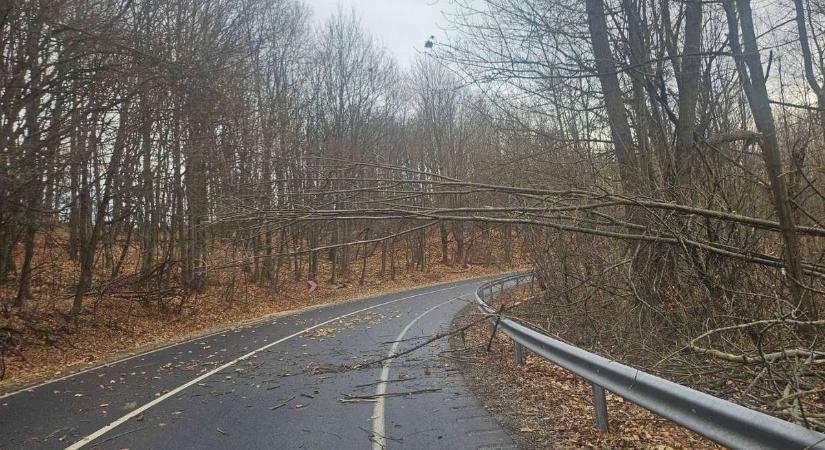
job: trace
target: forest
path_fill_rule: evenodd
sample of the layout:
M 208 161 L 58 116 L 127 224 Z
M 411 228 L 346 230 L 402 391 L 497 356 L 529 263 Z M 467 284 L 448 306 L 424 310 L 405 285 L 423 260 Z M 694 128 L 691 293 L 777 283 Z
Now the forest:
M 284 296 L 309 279 L 327 286 L 362 285 L 411 273 L 531 267 L 540 275 L 542 292 L 507 313 L 593 351 L 812 428 L 825 430 L 824 317 L 825 263 L 825 4 L 819 0 L 584 0 L 453 0 L 446 37 L 423 39 L 415 62 L 400 65 L 360 24 L 357 14 L 343 10 L 319 25 L 307 5 L 295 0 L 13 0 L 0 3 L 0 359 L 17 368 L 27 346 L 61 346 L 61 340 L 96 327 L 102 309 L 132 315 L 156 314 L 174 320 L 213 292 L 226 302 L 244 289 Z M 213 301 L 196 310 L 222 307 Z

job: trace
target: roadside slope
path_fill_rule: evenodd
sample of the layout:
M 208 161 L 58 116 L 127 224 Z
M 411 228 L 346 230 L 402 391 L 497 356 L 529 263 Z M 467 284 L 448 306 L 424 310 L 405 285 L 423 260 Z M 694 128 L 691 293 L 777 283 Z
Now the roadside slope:
M 4 398 L 0 403 L 0 448 L 78 448 L 82 446 L 112 448 L 363 448 L 381 440 L 392 448 L 514 448 L 512 441 L 470 395 L 455 369 L 440 356 L 447 344 L 442 341 L 382 364 L 362 365 L 386 357 L 393 349 L 402 353 L 428 337 L 443 331 L 471 295 L 480 279 L 420 288 L 311 310 L 174 346 Z M 374 414 L 378 397 L 384 399 L 381 416 Z M 383 434 L 376 434 L 376 418 L 383 417 Z M 385 395 L 376 396 L 382 383 Z
M 30 329 L 29 341 L 18 355 L 11 354 L 6 357 L 6 376 L 0 379 L 0 395 L 45 381 L 114 362 L 127 357 L 161 347 L 186 341 L 285 314 L 290 314 L 339 302 L 345 302 L 421 286 L 435 285 L 499 272 L 508 268 L 499 266 L 474 267 L 470 270 L 461 271 L 445 266 L 428 273 L 412 273 L 398 276 L 396 280 L 375 280 L 362 286 L 357 283 L 334 288 L 323 285 L 314 295 L 308 295 L 299 284 L 293 284 L 278 292 L 273 292 L 254 285 L 245 286 L 244 291 L 231 293 L 238 298 L 227 304 L 222 296 L 207 294 L 193 300 L 190 308 L 179 314 L 170 314 L 153 306 L 148 307 L 137 303 L 114 308 L 102 305 L 75 321 L 67 321 L 61 317 L 40 317 L 38 328 L 60 330 L 59 336 L 42 336 Z M 21 324 L 21 328 L 28 329 L 26 325 Z

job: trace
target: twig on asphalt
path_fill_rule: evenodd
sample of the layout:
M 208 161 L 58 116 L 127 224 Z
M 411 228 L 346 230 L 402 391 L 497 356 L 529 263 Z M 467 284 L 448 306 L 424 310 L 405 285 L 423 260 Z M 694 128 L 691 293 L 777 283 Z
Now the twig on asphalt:
M 271 410 L 275 410 L 285 406 L 290 402 L 296 398 L 294 395 L 282 402 L 269 408 Z
M 472 327 L 481 322 L 486 321 L 489 315 L 482 315 L 481 317 L 459 328 L 446 332 L 437 334 L 423 342 L 409 349 L 389 355 L 385 357 L 360 364 L 356 364 L 350 367 L 352 369 L 359 369 L 373 365 L 411 353 L 428 345 L 433 342 L 459 333 Z
M 367 395 L 359 396 L 348 395 L 342 399 L 338 399 L 343 402 L 352 401 L 364 401 L 375 400 L 380 397 L 384 397 L 403 396 L 416 394 L 421 393 L 437 392 L 443 390 L 440 388 L 433 387 L 429 388 L 425 388 L 417 390 L 410 391 L 396 392 L 391 392 L 380 394 Z
M 140 431 L 146 428 L 145 426 L 137 428 L 115 435 L 96 443 L 92 446 L 92 448 L 97 447 L 105 443 L 135 432 Z
M 400 378 L 391 380 L 381 381 L 377 381 L 369 383 L 361 384 L 353 386 L 356 388 L 360 388 L 372 386 L 382 383 L 404 382 L 405 381 L 415 380 L 417 378 L 413 377 L 409 377 L 411 378 Z
M 339 402 L 344 403 L 372 403 L 377 402 L 377 399 L 373 399 L 353 398 L 339 398 Z

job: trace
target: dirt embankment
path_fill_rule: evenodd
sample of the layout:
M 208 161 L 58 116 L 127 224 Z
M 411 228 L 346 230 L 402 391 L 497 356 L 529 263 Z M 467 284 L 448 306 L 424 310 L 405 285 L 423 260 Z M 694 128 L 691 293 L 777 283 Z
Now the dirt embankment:
M 322 283 L 311 296 L 307 293 L 303 282 L 291 282 L 277 291 L 248 282 L 239 283 L 228 292 L 226 286 L 220 286 L 188 299 L 181 313 L 172 313 L 166 308 L 116 297 L 104 297 L 92 300 L 86 312 L 75 320 L 69 320 L 58 311 L 69 307 L 34 301 L 21 313 L 0 318 L 4 323 L 23 331 L 17 338 L 19 347 L 5 356 L 5 375 L 0 382 L 1 393 L 112 361 L 128 355 L 171 343 L 182 341 L 286 312 L 320 305 L 366 297 L 423 285 L 447 282 L 506 271 L 508 266 L 474 266 L 468 270 L 439 265 L 425 273 L 417 272 L 399 275 L 393 280 L 373 279 L 360 286 L 357 279 L 353 282 L 344 281 L 337 285 Z
M 525 351 L 525 364 L 521 367 L 514 362 L 511 341 L 501 334 L 497 334 L 487 352 L 490 328 L 486 321 L 468 329 L 462 336 L 456 334 L 451 340 L 452 351 L 447 357 L 459 362 L 467 382 L 486 407 L 514 437 L 521 449 L 532 450 L 587 448 L 603 449 L 716 449 L 720 447 L 689 431 L 663 419 L 612 394 L 608 394 L 609 433 L 600 433 L 596 428 L 592 403 L 591 384 L 558 366 Z M 479 319 L 478 311 L 471 305 L 456 317 L 453 327 L 457 329 Z

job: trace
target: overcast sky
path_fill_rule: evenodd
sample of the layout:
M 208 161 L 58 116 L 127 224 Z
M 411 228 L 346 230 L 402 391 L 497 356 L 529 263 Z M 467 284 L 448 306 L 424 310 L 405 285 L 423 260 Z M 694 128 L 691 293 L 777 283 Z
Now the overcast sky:
M 362 25 L 368 32 L 381 41 L 402 66 L 409 66 L 417 51 L 422 51 L 426 40 L 431 35 L 438 37 L 444 35 L 441 31 L 446 24 L 441 11 L 450 11 L 452 6 L 449 0 L 305 0 L 317 20 L 323 21 L 338 10 L 340 5 L 347 12 L 354 9 L 356 16 L 360 18 Z

